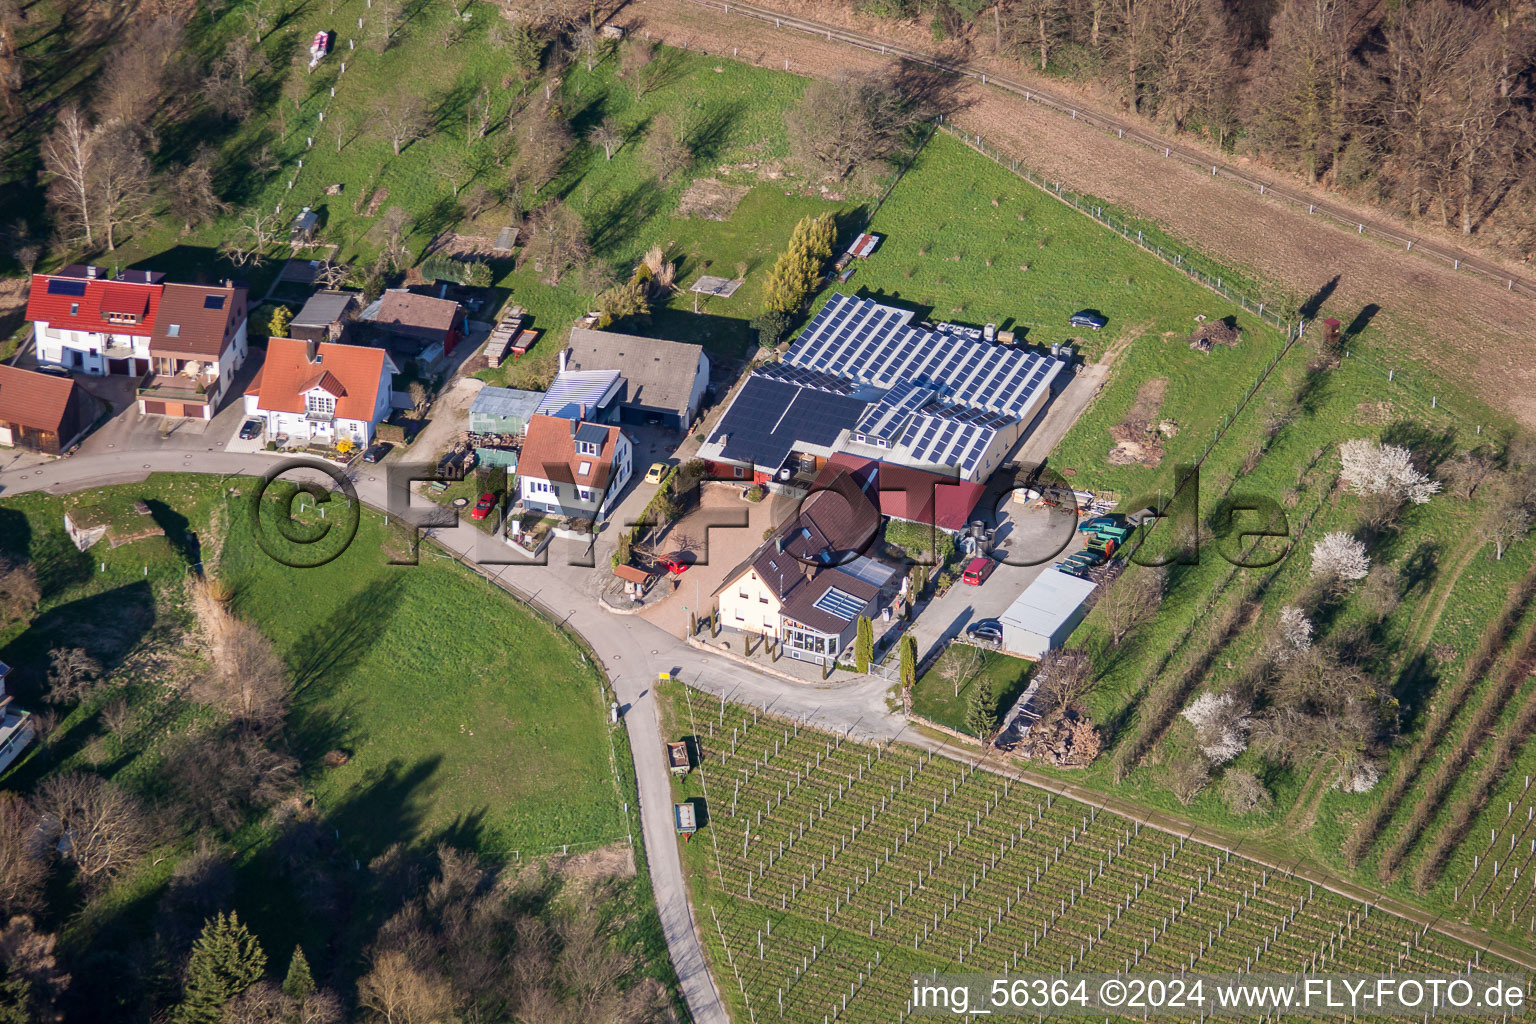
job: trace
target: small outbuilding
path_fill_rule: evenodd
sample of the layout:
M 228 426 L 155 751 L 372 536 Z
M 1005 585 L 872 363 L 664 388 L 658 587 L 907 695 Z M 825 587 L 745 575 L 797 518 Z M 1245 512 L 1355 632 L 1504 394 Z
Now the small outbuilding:
M 1000 618 L 1003 651 L 1032 659 L 1040 659 L 1050 650 L 1062 646 L 1086 614 L 1088 600 L 1097 586 L 1094 582 L 1048 567 L 1014 601 Z
M 469 410 L 468 428 L 471 433 L 516 435 L 525 432 L 528 421 L 545 397 L 544 393 L 517 389 L 487 386 L 479 392 Z
M 70 378 L 45 374 L 0 364 L 0 446 L 25 448 L 51 455 L 59 455 L 85 433 L 94 418 L 95 401 Z
M 312 294 L 290 324 L 289 335 L 295 339 L 318 342 L 341 342 L 347 327 L 356 317 L 362 306 L 362 294 L 358 292 L 322 290 Z

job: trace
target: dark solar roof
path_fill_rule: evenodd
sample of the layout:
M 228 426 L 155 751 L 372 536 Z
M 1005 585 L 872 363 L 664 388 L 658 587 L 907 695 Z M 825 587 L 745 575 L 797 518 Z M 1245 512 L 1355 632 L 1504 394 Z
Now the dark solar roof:
M 608 439 L 608 428 L 594 423 L 583 423 L 577 430 L 575 436 L 576 440 L 601 445 Z
M 68 280 L 50 279 L 47 284 L 47 294 L 83 297 L 86 291 L 86 282 L 81 280 Z
M 204 308 L 212 310 L 220 310 L 224 308 L 226 296 L 222 295 L 207 295 L 204 299 Z
M 855 424 L 867 403 L 849 395 L 796 385 L 756 371 L 745 383 L 730 407 L 717 425 L 711 439 L 722 443 L 722 458 L 772 468 L 780 466 L 796 444 L 827 446 L 833 443 L 841 432 Z

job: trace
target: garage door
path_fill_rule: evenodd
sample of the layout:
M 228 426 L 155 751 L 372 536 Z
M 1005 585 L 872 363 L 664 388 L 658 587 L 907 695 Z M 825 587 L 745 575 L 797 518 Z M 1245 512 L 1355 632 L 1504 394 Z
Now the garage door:
M 148 414 L 166 414 L 166 403 L 162 401 L 143 400 L 143 411 Z
M 179 417 L 184 415 L 184 407 L 182 403 L 176 402 L 165 402 L 165 415 Z
M 12 430 L 9 425 L 0 425 L 0 445 L 11 446 L 14 444 Z

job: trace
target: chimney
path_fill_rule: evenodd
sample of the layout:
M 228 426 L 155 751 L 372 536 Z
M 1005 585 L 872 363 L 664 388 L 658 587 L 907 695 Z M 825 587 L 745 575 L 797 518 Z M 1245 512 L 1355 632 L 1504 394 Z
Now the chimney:
M 587 407 L 585 403 L 579 403 L 579 418 L 584 421 L 587 413 Z
M 570 433 L 573 438 L 577 431 L 578 421 L 573 419 L 574 420 L 569 421 L 570 425 Z
M 319 362 L 318 342 L 314 340 L 306 340 L 306 358 L 309 363 L 314 364 Z
M 559 368 L 560 372 L 564 372 L 566 370 L 567 362 L 567 350 L 562 349 L 559 354 Z
M 86 278 L 93 279 L 97 278 L 99 268 L 93 265 L 86 265 Z

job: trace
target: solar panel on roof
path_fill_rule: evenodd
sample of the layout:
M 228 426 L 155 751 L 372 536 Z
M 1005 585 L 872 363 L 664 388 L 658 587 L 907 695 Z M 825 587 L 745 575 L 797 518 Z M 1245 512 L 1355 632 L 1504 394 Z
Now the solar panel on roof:
M 814 601 L 814 607 L 849 622 L 856 617 L 864 606 L 864 602 L 834 587 L 829 589 Z
M 54 295 L 82 297 L 86 294 L 86 282 L 78 280 L 64 280 L 52 279 L 47 282 L 46 293 Z
M 224 308 L 225 300 L 226 297 L 222 295 L 207 295 L 204 300 L 204 308 L 212 310 L 219 310 Z

